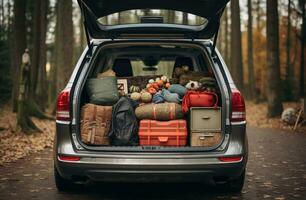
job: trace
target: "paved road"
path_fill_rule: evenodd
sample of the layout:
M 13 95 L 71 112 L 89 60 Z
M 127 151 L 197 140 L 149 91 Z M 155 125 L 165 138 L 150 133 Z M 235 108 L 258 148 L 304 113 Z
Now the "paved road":
M 59 193 L 55 187 L 53 177 L 52 149 L 47 149 L 41 153 L 16 162 L 4 167 L 0 167 L 0 199 L 43 199 L 45 200 L 58 199 L 62 200 L 67 199 L 97 199 L 101 200 L 106 199 L 246 199 L 250 200 L 255 199 L 272 199 L 276 200 L 291 199 L 306 199 L 306 134 L 286 133 L 288 132 L 269 129 L 248 128 L 248 134 L 250 146 L 250 153 L 249 162 L 247 168 L 247 177 L 243 191 L 240 195 L 221 192 L 208 183 L 206 184 L 97 184 L 87 187 L 83 190 L 72 193 Z

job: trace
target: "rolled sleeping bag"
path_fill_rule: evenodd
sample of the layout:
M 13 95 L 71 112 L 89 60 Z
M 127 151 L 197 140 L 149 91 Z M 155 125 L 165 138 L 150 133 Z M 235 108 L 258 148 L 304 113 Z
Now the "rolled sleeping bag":
M 182 119 L 184 116 L 182 112 L 182 109 L 180 104 L 172 103 L 162 103 L 160 104 L 146 104 L 142 106 L 136 108 L 135 112 L 136 116 L 139 120 L 146 119 L 164 121 L 166 121 L 178 119 Z

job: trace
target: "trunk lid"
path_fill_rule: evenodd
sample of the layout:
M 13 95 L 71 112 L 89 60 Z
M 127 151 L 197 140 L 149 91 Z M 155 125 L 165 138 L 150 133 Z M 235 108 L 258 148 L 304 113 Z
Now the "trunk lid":
M 213 37 L 218 31 L 222 14 L 225 7 L 229 0 L 191 0 L 187 1 L 167 0 L 156 0 L 152 1 L 136 0 L 131 0 L 127 1 L 121 0 L 78 0 L 79 5 L 83 14 L 84 20 L 84 24 L 88 41 L 92 39 L 104 39 L 148 37 L 155 37 L 180 38 L 203 39 L 208 39 Z M 136 22 L 125 24 L 109 25 L 101 23 L 101 18 L 106 17 L 113 14 L 136 9 L 160 9 L 174 11 L 178 11 L 191 14 L 204 19 L 202 24 L 193 25 L 166 23 L 164 23 L 164 19 L 160 17 L 153 17 L 141 18 Z

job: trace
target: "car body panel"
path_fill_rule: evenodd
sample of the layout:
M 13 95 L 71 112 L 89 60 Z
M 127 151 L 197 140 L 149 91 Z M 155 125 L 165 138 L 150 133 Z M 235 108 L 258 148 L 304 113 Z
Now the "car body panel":
M 84 24 L 88 35 L 88 39 L 109 38 L 120 38 L 123 33 L 126 37 L 129 34 L 135 35 L 136 34 L 165 34 L 169 37 L 198 38 L 211 38 L 217 31 L 220 24 L 219 22 L 225 7 L 229 0 L 192 0 L 188 1 L 166 0 L 149 1 L 137 0 L 129 0 L 128 2 L 123 0 L 78 0 L 79 5 L 84 16 Z M 98 22 L 99 18 L 122 11 L 131 10 L 133 9 L 163 9 L 180 11 L 193 14 L 207 19 L 208 23 L 197 26 L 180 25 L 156 23 L 143 23 L 139 24 L 117 25 L 110 26 L 104 25 Z
M 210 151 L 184 151 L 184 150 L 168 152 L 156 151 L 127 151 L 123 149 L 116 151 L 94 151 L 83 147 L 78 139 L 76 130 L 77 120 L 74 115 L 71 122 L 56 121 L 56 135 L 54 143 L 54 160 L 55 166 L 61 176 L 70 180 L 75 180 L 75 177 L 81 177 L 96 181 L 126 181 L 131 182 L 135 181 L 139 182 L 158 181 L 202 181 L 211 178 L 223 176 L 230 179 L 240 176 L 245 169 L 248 158 L 248 145 L 245 122 L 237 123 L 231 123 L 228 121 L 224 124 L 226 128 L 225 138 L 220 146 L 222 148 Z M 212 59 L 214 66 L 214 73 L 224 77 L 217 82 L 222 85 L 222 92 L 226 91 L 224 96 L 225 100 L 222 106 L 226 107 L 227 116 L 222 119 L 228 119 L 230 104 L 229 90 L 235 86 L 230 76 L 226 66 L 218 51 L 216 51 L 217 58 Z M 67 86 L 72 88 L 72 93 L 80 89 L 81 79 L 85 77 L 84 71 L 88 70 L 92 56 L 88 54 L 88 48 L 86 48 L 79 60 Z M 222 157 L 234 157 L 237 156 L 243 156 L 242 160 L 238 162 L 227 163 L 223 163 L 217 158 Z M 74 162 L 67 162 L 59 159 L 59 155 L 80 157 L 80 161 Z M 73 95 L 71 97 L 72 106 L 71 111 L 74 114 L 79 108 L 77 102 L 77 96 Z M 97 50 L 98 45 L 109 42 L 109 40 L 93 40 L 94 45 L 93 52 Z M 211 42 L 203 41 L 197 41 L 211 47 Z M 178 42 L 177 40 L 166 40 L 169 42 Z M 179 42 L 192 42 L 189 40 L 183 40 Z M 123 42 L 126 40 L 119 40 L 116 42 Z M 134 43 L 139 40 L 133 40 Z M 146 41 L 151 43 L 151 40 Z

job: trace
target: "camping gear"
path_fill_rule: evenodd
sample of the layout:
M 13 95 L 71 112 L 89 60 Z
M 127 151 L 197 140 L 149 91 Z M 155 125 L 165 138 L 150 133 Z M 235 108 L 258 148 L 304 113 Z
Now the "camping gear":
M 190 135 L 190 146 L 195 147 L 205 147 L 209 148 L 210 147 L 214 147 L 220 144 L 222 139 L 222 135 L 221 132 L 205 133 L 191 132 Z
M 140 92 L 141 90 L 139 86 L 136 86 L 132 85 L 131 87 L 130 85 L 129 92 L 129 93 Z
M 164 122 L 152 120 L 141 120 L 138 134 L 139 138 L 139 145 L 142 146 L 184 146 L 186 145 L 187 137 L 187 128 L 186 121 L 184 120 L 173 120 Z
M 174 84 L 178 84 L 180 79 L 180 76 L 184 74 L 189 72 L 189 66 L 183 66 L 181 67 L 175 67 L 172 75 L 171 83 Z
M 148 82 L 150 79 L 154 79 L 154 81 L 157 76 L 158 78 L 158 75 L 153 75 L 155 76 L 139 76 L 125 77 L 127 80 L 128 86 L 137 86 L 142 89 L 145 88 L 148 83 Z
M 218 89 L 217 83 L 215 79 L 211 77 L 204 77 L 199 80 L 199 81 L 201 85 L 201 87 L 203 90 L 215 92 L 219 90 Z
M 164 103 L 164 98 L 162 94 L 160 93 L 162 92 L 160 92 L 156 93 L 153 97 L 152 102 L 157 104 L 162 103 Z
M 166 76 L 162 76 L 161 79 L 164 83 L 167 83 L 168 81 L 168 77 Z
M 132 100 L 136 101 L 140 101 L 141 97 L 141 94 L 138 92 L 133 92 L 130 97 Z
M 87 104 L 82 107 L 81 114 L 81 139 L 83 143 L 91 145 L 109 145 L 109 142 L 108 133 L 110 129 L 112 114 L 112 106 L 100 106 L 92 104 Z
M 97 78 L 102 78 L 112 76 L 114 76 L 112 77 L 116 76 L 115 72 L 111 69 L 108 70 L 102 73 L 98 73 Z
M 165 101 L 168 102 L 177 103 L 181 103 L 182 101 L 182 100 L 178 94 L 176 93 L 170 93 L 169 90 L 163 89 L 161 94 L 163 95 Z
M 115 104 L 119 99 L 119 95 L 117 87 L 117 81 L 116 77 L 104 77 L 102 78 L 94 78 L 87 80 L 86 87 L 87 93 L 89 97 L 90 101 L 90 103 L 95 104 L 101 105 L 108 106 Z
M 151 103 L 152 99 L 152 95 L 148 92 L 144 92 L 142 93 L 141 94 L 141 98 L 140 98 L 143 103 Z
M 212 107 L 206 108 L 208 107 L 192 107 L 190 113 L 190 144 L 191 146 L 200 147 L 215 147 L 215 146 L 220 144 L 222 139 L 221 126 L 221 108 L 219 107 L 216 108 Z
M 193 107 L 191 108 L 190 117 L 190 127 L 191 131 L 198 132 L 204 132 L 202 131 L 210 132 L 221 131 L 221 108 L 219 107 L 216 108 L 212 107 Z
M 203 77 L 199 80 L 199 84 L 200 82 L 202 86 L 207 87 L 216 87 L 217 85 L 217 83 L 215 79 L 211 77 Z
M 143 119 L 147 119 L 163 121 L 173 120 L 178 119 L 182 119 L 184 116 L 181 109 L 181 105 L 174 103 L 163 103 L 159 104 L 148 104 L 138 107 L 135 112 L 138 119 L 142 120 Z
M 300 122 L 296 119 L 298 119 L 299 113 L 299 111 L 297 109 L 293 108 L 286 108 L 282 113 L 281 118 L 282 122 L 284 122 L 289 125 L 295 125 L 297 120 L 298 122 Z
M 218 104 L 218 96 L 217 94 L 213 92 L 203 91 L 188 91 L 185 95 L 183 99 L 182 106 L 182 110 L 184 113 L 188 112 L 190 107 L 214 107 L 216 108 Z
M 187 89 L 183 86 L 179 84 L 174 84 L 169 87 L 169 92 L 173 93 L 177 93 L 181 98 L 184 96 L 187 91 Z
M 192 81 L 190 80 L 186 85 L 185 87 L 190 90 L 196 90 L 200 89 L 201 86 L 199 82 L 197 81 Z
M 179 84 L 183 85 L 184 87 L 190 80 L 194 81 L 198 81 L 202 78 L 204 77 L 208 77 L 211 75 L 208 73 L 202 72 L 190 71 L 186 73 L 181 75 L 179 78 Z
M 134 111 L 135 109 L 138 105 L 138 103 L 126 97 L 121 97 L 118 102 L 114 105 L 113 110 L 112 116 L 111 131 L 109 132 L 109 136 L 111 140 L 111 144 L 117 146 L 133 146 L 138 145 L 138 139 L 137 135 L 138 131 L 138 124 L 136 116 Z
M 146 90 L 152 95 L 156 94 L 157 92 L 157 90 L 155 88 L 151 87 Z

